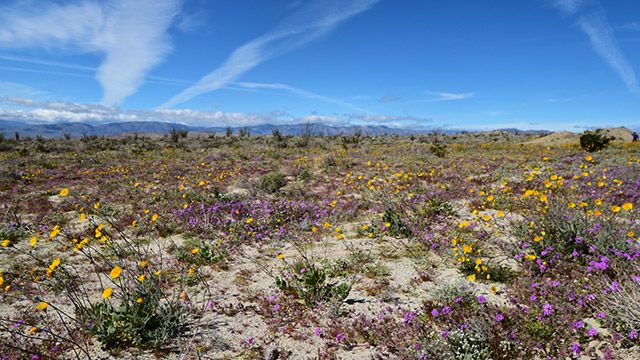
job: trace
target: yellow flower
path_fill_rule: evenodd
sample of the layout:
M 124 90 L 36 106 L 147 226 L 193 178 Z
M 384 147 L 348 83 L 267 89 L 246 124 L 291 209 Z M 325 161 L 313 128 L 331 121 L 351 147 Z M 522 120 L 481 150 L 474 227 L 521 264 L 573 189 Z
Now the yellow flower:
M 59 258 L 55 258 L 49 266 L 49 270 L 54 271 L 61 263 L 61 259 Z
M 4 247 L 8 247 L 9 246 L 11 242 L 10 240 L 6 239 L 7 240 L 3 240 L 1 244 L 3 248 Z
M 0 286 L 3 285 L 4 281 L 4 279 L 1 272 L 0 273 Z
M 500 210 L 501 211 L 498 211 L 496 215 L 498 216 L 496 217 L 504 217 L 505 215 L 505 213 L 504 212 Z
M 30 239 L 30 245 L 31 247 L 35 247 L 38 241 L 37 236 L 36 238 L 35 236 Z
M 617 213 L 621 211 L 621 208 L 618 206 L 615 205 L 611 207 L 611 211 L 615 213 Z
M 113 291 L 112 288 L 108 287 L 106 288 L 105 288 L 102 294 L 102 299 L 107 299 L 112 296 Z
M 585 157 L 585 160 L 589 162 L 593 161 L 593 160 L 592 156 L 588 155 Z
M 48 305 L 45 301 L 41 302 L 36 305 L 36 309 L 42 311 L 46 310 L 48 306 Z
M 136 227 L 137 222 L 138 221 L 134 219 L 131 224 L 131 227 L 134 228 Z
M 110 276 L 113 280 L 114 279 L 118 278 L 121 274 L 122 273 L 122 269 L 120 266 L 115 266 L 112 270 L 111 269 Z
M 148 263 L 146 260 L 141 260 L 139 264 L 140 267 L 143 268 L 147 267 Z
M 62 197 L 66 197 L 68 195 L 69 191 L 69 189 L 68 188 L 64 188 L 59 192 L 59 196 Z
M 633 204 L 629 202 L 622 204 L 622 208 L 626 211 L 629 211 L 633 209 Z
M 285 254 L 283 253 L 279 253 L 277 256 L 278 259 L 280 260 L 284 260 L 285 256 Z
M 143 298 L 139 297 L 141 298 L 139 298 L 136 300 L 137 304 L 141 304 L 143 302 Z
M 138 278 L 139 281 L 142 282 L 146 279 L 145 275 L 140 275 Z
M 249 217 L 246 221 L 247 224 L 249 224 L 253 222 L 254 220 L 252 217 L 250 219 Z
M 56 237 L 60 232 L 61 230 L 60 226 L 57 225 L 56 224 L 50 233 L 50 238 L 52 239 Z
M 33 334 L 37 332 L 38 332 L 39 329 L 36 327 L 32 327 L 28 330 L 29 334 Z
M 100 207 L 100 203 L 98 202 L 96 202 L 93 207 L 95 208 L 93 209 L 99 209 Z
M 476 275 L 474 274 L 470 274 L 472 275 L 467 276 L 467 280 L 472 281 L 470 282 L 475 282 L 476 280 Z
M 196 247 L 192 249 L 191 252 L 193 255 L 197 254 L 200 250 L 198 247 Z
M 152 215 L 151 222 L 154 222 L 158 219 L 158 215 L 159 214 L 155 213 Z
M 79 219 L 81 220 L 79 221 L 84 221 L 86 219 L 86 215 L 85 213 L 81 213 Z

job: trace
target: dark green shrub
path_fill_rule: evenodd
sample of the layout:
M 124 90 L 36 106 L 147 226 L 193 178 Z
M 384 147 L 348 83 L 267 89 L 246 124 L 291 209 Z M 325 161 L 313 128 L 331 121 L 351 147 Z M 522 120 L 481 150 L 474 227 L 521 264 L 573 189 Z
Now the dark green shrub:
M 587 151 L 592 152 L 599 151 L 603 149 L 608 146 L 609 142 L 615 138 L 607 136 L 602 133 L 602 129 L 598 129 L 594 131 L 585 131 L 580 137 L 580 147 Z

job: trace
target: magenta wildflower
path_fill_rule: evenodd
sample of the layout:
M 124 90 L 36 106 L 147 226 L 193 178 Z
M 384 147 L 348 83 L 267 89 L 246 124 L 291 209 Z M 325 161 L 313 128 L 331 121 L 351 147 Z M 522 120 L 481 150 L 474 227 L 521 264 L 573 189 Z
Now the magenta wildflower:
M 315 335 L 317 336 L 321 336 L 322 332 L 321 328 L 320 327 L 316 327 L 314 330 Z
M 477 297 L 477 301 L 482 304 L 486 303 L 486 301 L 487 301 L 485 296 L 481 295 L 480 295 L 478 296 Z
M 547 303 L 543 305 L 543 314 L 546 318 L 546 316 L 550 316 L 553 312 L 553 306 L 550 304 Z
M 594 337 L 598 336 L 599 333 L 597 329 L 592 327 L 593 328 L 589 329 L 588 334 L 590 337 Z
M 336 334 L 335 341 L 339 343 L 340 343 L 344 340 L 345 336 L 345 335 L 341 333 L 337 333 L 339 334 Z
M 634 330 L 630 331 L 628 335 L 629 339 L 635 340 L 638 339 L 638 332 L 637 330 Z

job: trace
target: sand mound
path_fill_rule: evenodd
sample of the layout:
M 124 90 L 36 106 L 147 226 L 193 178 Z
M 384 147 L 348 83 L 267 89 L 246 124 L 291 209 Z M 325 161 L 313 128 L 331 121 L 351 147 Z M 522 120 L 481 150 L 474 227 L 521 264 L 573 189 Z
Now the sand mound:
M 607 135 L 613 137 L 617 140 L 627 142 L 631 142 L 633 138 L 632 135 L 632 131 L 624 127 L 619 127 L 615 128 L 605 129 L 604 132 Z
M 526 142 L 526 144 L 537 145 L 561 145 L 571 143 L 579 143 L 579 135 L 575 133 L 566 131 L 562 131 L 560 132 L 555 132 L 551 134 Z
M 544 145 L 548 146 L 559 145 L 563 145 L 572 143 L 579 144 L 580 134 L 566 131 L 559 131 L 527 142 L 524 144 L 537 145 Z M 631 142 L 632 140 L 632 131 L 624 127 L 619 127 L 604 129 L 603 133 L 608 136 L 614 137 L 614 141 Z

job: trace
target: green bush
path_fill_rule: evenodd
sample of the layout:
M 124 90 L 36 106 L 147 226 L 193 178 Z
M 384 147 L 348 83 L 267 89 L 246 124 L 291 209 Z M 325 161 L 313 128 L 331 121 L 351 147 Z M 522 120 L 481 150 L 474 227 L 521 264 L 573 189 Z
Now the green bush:
M 91 331 L 102 344 L 104 350 L 119 350 L 132 346 L 140 348 L 156 348 L 162 345 L 167 341 L 180 335 L 186 328 L 186 313 L 178 301 L 166 301 L 157 282 L 149 279 L 139 284 L 131 293 L 124 295 L 120 302 L 116 305 L 111 300 L 94 303 L 86 308 L 78 308 L 77 311 L 80 319 L 87 323 Z
M 401 216 L 398 212 L 391 208 L 388 208 L 385 212 L 383 216 L 383 221 L 388 224 L 388 231 L 391 236 L 398 237 L 410 237 L 413 235 L 411 229 L 406 225 Z
M 608 146 L 609 142 L 615 138 L 607 136 L 602 133 L 602 129 L 598 129 L 594 131 L 585 131 L 580 137 L 580 147 L 587 151 L 592 152 L 599 151 L 603 149 Z
M 267 193 L 272 194 L 278 191 L 287 184 L 286 178 L 281 174 L 277 172 L 269 172 L 260 178 L 258 185 L 261 190 Z
M 293 296 L 307 306 L 314 307 L 319 303 L 330 302 L 342 303 L 348 296 L 351 290 L 351 285 L 344 283 L 328 283 L 326 274 L 324 270 L 306 262 L 296 262 L 290 269 L 291 273 L 285 278 L 276 278 L 276 285 L 284 294 Z

